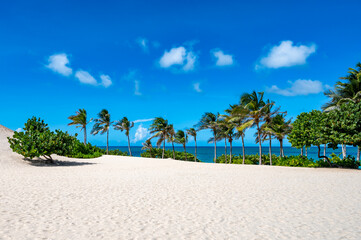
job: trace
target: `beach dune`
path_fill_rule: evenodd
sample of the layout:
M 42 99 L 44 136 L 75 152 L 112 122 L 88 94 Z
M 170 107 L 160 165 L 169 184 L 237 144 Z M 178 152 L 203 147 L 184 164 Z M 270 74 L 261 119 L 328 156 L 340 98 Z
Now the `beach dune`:
M 21 156 L 11 152 L 6 137 L 12 135 L 12 131 L 0 125 L 0 239 L 361 239 L 361 209 L 360 205 L 361 193 L 361 172 L 357 170 L 299 168 L 282 167 L 230 165 L 187 162 L 165 159 L 153 159 L 133 157 L 105 156 L 94 159 L 73 159 L 55 156 L 59 164 L 52 166 L 34 166 L 23 160 Z

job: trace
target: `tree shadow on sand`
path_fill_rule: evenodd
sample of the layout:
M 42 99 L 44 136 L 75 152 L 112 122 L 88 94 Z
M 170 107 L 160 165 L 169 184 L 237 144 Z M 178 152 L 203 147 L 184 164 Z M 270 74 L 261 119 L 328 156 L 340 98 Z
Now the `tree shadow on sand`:
M 26 162 L 33 166 L 42 167 L 68 167 L 77 166 L 92 165 L 97 163 L 88 162 L 70 161 L 55 160 L 55 159 L 50 162 L 50 161 L 39 158 L 37 159 L 31 159 L 33 160 L 28 159 L 24 159 Z

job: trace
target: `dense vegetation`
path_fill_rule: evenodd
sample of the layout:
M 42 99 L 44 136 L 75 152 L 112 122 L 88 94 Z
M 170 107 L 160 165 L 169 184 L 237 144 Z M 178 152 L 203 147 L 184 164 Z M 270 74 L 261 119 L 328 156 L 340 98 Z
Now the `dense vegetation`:
M 165 150 L 164 153 L 164 157 L 163 156 L 163 149 L 159 148 L 154 148 L 150 149 L 147 149 L 145 152 L 141 153 L 141 157 L 154 158 L 172 158 L 172 159 L 188 161 L 195 161 L 195 157 L 193 154 L 189 153 L 182 152 L 178 151 L 174 151 L 175 157 L 173 157 L 173 151 L 171 150 Z M 196 161 L 199 162 L 201 161 L 197 159 Z
M 53 163 L 52 154 L 76 158 L 93 158 L 102 156 L 106 151 L 89 143 L 82 143 L 77 139 L 77 135 L 72 136 L 66 132 L 62 132 L 61 130 L 55 130 L 55 132 L 50 131 L 48 125 L 42 120 L 39 118 L 33 117 L 25 123 L 25 125 L 22 132 L 14 132 L 13 138 L 8 138 L 11 149 L 15 152 L 20 154 L 26 158 L 31 160 L 38 157 L 44 157 L 47 163 Z M 129 155 L 118 150 L 114 150 L 109 153 L 115 155 Z
M 274 154 L 272 156 L 272 164 L 276 166 L 304 167 L 329 167 L 329 164 L 323 160 L 316 160 L 302 156 L 285 156 L 281 157 Z M 330 161 L 333 166 L 344 168 L 352 168 L 356 169 L 360 166 L 360 162 L 355 160 L 355 158 L 350 156 L 344 159 L 342 159 L 333 153 Z M 232 155 L 232 164 L 245 164 L 258 165 L 259 155 L 255 154 L 256 155 L 245 155 L 245 161 L 243 162 L 243 155 Z M 225 155 L 222 155 L 217 158 L 217 163 L 224 163 L 229 162 L 229 155 L 226 162 Z M 263 155 L 262 157 L 264 165 L 270 165 L 270 159 L 269 155 Z

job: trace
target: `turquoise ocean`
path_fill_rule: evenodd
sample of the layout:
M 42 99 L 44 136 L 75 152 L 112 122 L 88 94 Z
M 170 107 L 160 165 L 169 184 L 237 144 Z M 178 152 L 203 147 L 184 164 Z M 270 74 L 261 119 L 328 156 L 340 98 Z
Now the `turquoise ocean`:
M 203 162 L 213 162 L 214 151 L 214 147 L 208 146 L 199 146 L 197 149 L 197 157 Z M 295 148 L 289 147 L 284 147 L 284 153 L 286 156 L 295 155 L 300 155 L 300 150 Z M 308 158 L 318 159 L 317 154 L 317 147 L 312 147 L 308 149 Z M 257 154 L 259 150 L 257 146 L 251 147 L 245 147 L 245 154 L 250 155 Z M 143 151 L 141 146 L 131 146 L 133 156 L 139 157 Z M 341 148 L 335 149 L 327 148 L 326 155 L 330 156 L 332 152 L 338 155 L 341 156 Z M 356 157 L 357 153 L 357 147 L 347 147 L 347 155 L 350 155 Z M 110 150 L 114 149 L 118 149 L 125 152 L 128 152 L 128 146 L 110 146 L 109 148 Z M 232 149 L 233 155 L 238 155 L 242 153 L 242 147 L 237 146 Z M 217 157 L 225 153 L 225 148 L 221 146 L 217 148 Z M 279 147 L 272 147 L 272 153 L 278 155 L 279 155 L 280 149 Z M 187 152 L 194 154 L 194 147 L 191 146 L 187 147 Z M 262 148 L 262 154 L 268 154 L 269 150 L 266 146 Z M 177 146 L 176 145 L 175 150 L 178 151 L 183 151 L 183 147 Z M 323 153 L 323 145 L 321 148 L 321 156 Z M 165 148 L 171 150 L 173 147 L 167 147 Z M 227 154 L 229 154 L 229 147 L 227 150 Z M 101 148 L 105 148 L 103 145 Z

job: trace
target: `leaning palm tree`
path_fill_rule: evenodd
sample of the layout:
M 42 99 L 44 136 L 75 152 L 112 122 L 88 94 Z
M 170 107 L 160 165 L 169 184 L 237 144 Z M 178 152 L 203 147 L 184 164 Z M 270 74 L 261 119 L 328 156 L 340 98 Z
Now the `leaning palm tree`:
M 149 128 L 150 134 L 155 134 L 150 138 L 154 138 L 154 137 L 158 138 L 157 145 L 157 147 L 160 147 L 163 142 L 163 146 L 162 159 L 164 158 L 165 148 L 165 141 L 166 141 L 169 129 L 168 124 L 169 126 L 168 121 L 161 117 L 156 117 L 158 118 L 155 118 Z
M 112 123 L 111 121 L 109 112 L 105 109 L 98 113 L 98 118 L 93 120 L 95 121 L 95 123 L 92 130 L 91 129 L 91 134 L 95 135 L 99 133 L 102 134 L 107 133 L 106 148 L 106 154 L 108 154 L 109 144 L 109 130 Z
M 134 122 L 130 122 L 127 117 L 123 117 L 120 121 L 115 121 L 114 125 L 114 129 L 117 130 L 125 131 L 125 135 L 127 136 L 128 142 L 128 148 L 130 156 L 132 156 L 132 154 L 130 146 L 130 139 L 129 137 L 130 129 L 134 127 Z
M 193 137 L 195 142 L 195 159 L 193 160 L 197 161 L 197 130 L 193 128 L 190 128 L 186 130 L 188 135 Z
M 225 110 L 225 112 L 229 114 L 227 117 L 230 122 L 234 123 L 237 131 L 238 136 L 241 138 L 242 142 L 242 150 L 243 160 L 242 164 L 245 164 L 245 146 L 244 142 L 245 132 L 248 128 L 252 126 L 253 122 L 249 121 L 248 114 L 249 113 L 248 109 L 244 107 L 245 106 L 238 104 L 240 105 L 230 105 L 229 109 Z
M 240 138 L 241 136 L 242 135 L 238 132 L 236 132 L 234 131 L 236 127 L 236 123 L 232 121 L 231 117 L 228 115 L 222 115 L 222 119 L 223 120 L 219 121 L 220 127 L 220 134 L 223 139 L 224 137 L 225 143 L 225 163 L 227 163 L 227 141 L 229 142 L 230 146 L 230 155 L 229 162 L 231 165 L 232 161 L 232 144 L 234 140 Z
M 173 159 L 175 159 L 175 152 L 174 145 L 175 135 L 175 131 L 173 125 L 174 124 L 169 124 L 166 133 L 167 131 L 167 135 L 166 137 L 169 143 L 170 141 L 172 145 L 173 156 Z
M 78 109 L 80 110 L 76 111 L 76 114 L 68 117 L 68 119 L 72 121 L 72 122 L 69 123 L 68 126 L 73 125 L 77 125 L 76 128 L 81 128 L 81 130 L 84 130 L 84 145 L 88 144 L 87 143 L 87 132 L 86 128 L 87 124 L 91 122 L 92 120 L 91 118 L 89 122 L 87 120 L 87 113 L 85 109 Z
M 182 130 L 178 130 L 175 135 L 175 138 L 174 139 L 176 143 L 183 145 L 184 150 L 185 154 L 185 160 L 187 161 L 186 142 L 187 144 L 188 140 L 188 135 Z
M 267 103 L 263 100 L 264 92 L 257 92 L 253 91 L 252 93 L 246 93 L 241 96 L 240 102 L 249 112 L 248 114 L 250 119 L 249 122 L 256 126 L 257 134 L 258 139 L 261 139 L 261 133 L 260 124 L 263 120 L 263 118 L 267 109 L 271 103 Z M 263 164 L 262 163 L 262 141 L 259 141 L 259 165 Z
M 208 112 L 206 112 L 202 117 L 200 121 L 197 125 L 199 130 L 209 129 L 211 130 L 213 134 L 213 138 L 215 139 L 214 144 L 214 163 L 216 163 L 217 155 L 217 147 L 216 142 L 217 136 L 218 122 L 217 124 L 218 115 Z
M 291 131 L 292 130 L 291 119 L 287 121 L 285 119 L 285 114 L 277 114 L 272 120 L 271 124 L 267 127 L 266 128 L 267 131 L 272 133 L 272 134 L 280 143 L 280 157 L 284 157 L 283 144 L 283 140 Z

